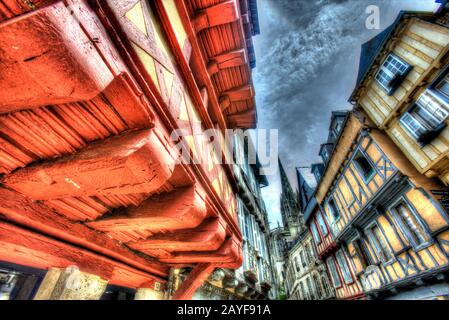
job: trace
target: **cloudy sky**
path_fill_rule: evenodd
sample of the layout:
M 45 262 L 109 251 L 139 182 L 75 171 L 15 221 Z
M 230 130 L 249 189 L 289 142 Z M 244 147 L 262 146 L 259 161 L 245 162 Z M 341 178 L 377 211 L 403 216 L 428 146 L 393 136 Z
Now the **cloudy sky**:
M 360 46 L 392 23 L 400 10 L 435 10 L 434 0 L 258 0 L 258 4 L 261 34 L 254 38 L 257 58 L 257 66 L 253 74 L 256 91 L 259 121 L 258 128 L 279 129 L 279 154 L 294 188 L 296 187 L 295 167 L 306 166 L 319 161 L 318 152 L 320 144 L 326 140 L 331 111 L 349 109 L 348 98 L 355 84 L 360 52 Z M 274 227 L 280 219 L 279 200 L 279 176 L 268 176 L 270 184 L 263 192 L 269 213 L 271 226 Z M 377 5 L 380 10 L 380 30 L 369 30 L 364 25 L 369 15 L 365 12 L 370 5 Z

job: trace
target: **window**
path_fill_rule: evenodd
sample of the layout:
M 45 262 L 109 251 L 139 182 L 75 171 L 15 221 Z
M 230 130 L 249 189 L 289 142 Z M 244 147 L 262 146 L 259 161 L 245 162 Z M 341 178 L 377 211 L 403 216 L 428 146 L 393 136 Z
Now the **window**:
M 300 271 L 300 264 L 298 256 L 296 256 L 295 259 L 294 263 L 296 272 L 299 273 Z
M 310 277 L 307 277 L 306 282 L 307 282 L 307 286 L 310 294 L 311 299 L 314 300 L 316 299 L 315 293 L 312 282 Z
M 401 122 L 405 127 L 419 142 L 428 143 L 436 136 L 435 131 L 438 131 L 448 116 L 447 106 L 445 102 L 433 94 L 431 90 L 426 90 L 418 99 L 409 111 L 402 116 Z M 448 90 L 449 85 L 445 84 L 443 90 Z
M 317 229 L 316 225 L 314 221 L 312 221 L 311 224 L 311 229 L 312 235 L 316 244 L 319 245 L 321 242 L 321 238 Z
M 449 74 L 447 74 L 437 85 L 436 83 L 435 90 L 436 90 L 446 98 L 448 98 L 449 100 Z
M 382 65 L 375 77 L 379 84 L 391 95 L 394 91 L 405 78 L 405 77 L 410 70 L 410 65 L 405 62 L 393 54 L 389 54 L 389 55 Z
M 391 260 L 392 259 L 392 255 L 390 249 L 389 249 L 386 241 L 381 231 L 377 225 L 373 225 L 370 229 L 368 234 L 371 242 L 377 254 L 379 259 L 383 262 L 387 262 Z
M 400 228 L 411 243 L 415 247 L 428 243 L 430 239 L 428 234 L 425 230 L 423 225 L 411 210 L 405 203 L 401 203 L 395 207 L 395 216 L 399 223 Z
M 322 237 L 326 237 L 328 233 L 327 227 L 325 223 L 324 219 L 321 213 L 318 213 L 317 216 L 317 221 L 321 231 L 321 234 L 324 236 Z
M 369 264 L 369 260 L 364 247 L 363 244 L 360 239 L 356 239 L 352 241 L 353 249 L 354 247 L 354 252 L 353 257 L 357 258 L 360 262 L 363 269 L 367 269 L 366 268 Z
M 353 282 L 353 280 L 344 252 L 340 250 L 341 251 L 338 251 L 336 255 L 338 263 L 341 269 L 345 283 L 349 284 Z
M 328 201 L 328 205 L 330 212 L 332 215 L 335 221 L 339 220 L 340 218 L 340 213 L 333 198 L 332 198 Z
M 313 173 L 317 182 L 318 184 L 321 178 L 321 175 L 319 170 L 318 168 L 314 170 Z
M 303 301 L 304 300 L 308 299 L 307 298 L 306 293 L 303 282 L 300 282 L 300 288 Z
M 306 249 L 306 253 L 308 261 L 311 263 L 315 261 L 313 254 L 313 249 L 311 243 L 309 243 L 308 245 L 307 243 Z
M 301 251 L 300 254 L 302 265 L 304 267 L 308 266 L 307 265 L 307 262 L 305 257 L 304 255 L 304 251 Z
M 375 169 L 374 168 L 366 157 L 359 151 L 356 155 L 354 159 L 354 161 L 362 177 L 365 182 L 369 180 L 373 177 L 375 173 Z
M 322 152 L 322 155 L 324 162 L 327 162 L 329 158 L 328 152 L 326 148 L 324 148 Z
M 338 273 L 337 268 L 335 261 L 333 257 L 329 257 L 331 258 L 328 258 L 327 263 L 328 269 L 331 276 L 332 282 L 335 288 L 337 288 L 341 287 L 341 283 L 340 278 Z

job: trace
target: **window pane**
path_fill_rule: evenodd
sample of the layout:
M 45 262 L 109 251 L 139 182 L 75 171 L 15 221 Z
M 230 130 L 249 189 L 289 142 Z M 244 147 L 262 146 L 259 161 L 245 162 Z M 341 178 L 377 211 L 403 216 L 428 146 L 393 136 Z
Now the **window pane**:
M 411 238 L 412 245 L 419 245 L 425 243 L 430 239 L 427 233 L 419 222 L 416 217 L 411 211 L 405 204 L 400 204 L 395 208 L 398 214 L 399 220 L 405 230 L 405 236 Z
M 334 199 L 330 199 L 328 203 L 328 205 L 329 209 L 335 220 L 338 220 L 340 217 L 340 213 L 334 201 Z
M 427 128 L 422 125 L 411 113 L 405 113 L 403 117 L 401 119 L 401 123 L 404 124 L 407 129 L 417 138 L 419 137 L 426 132 Z
M 328 233 L 327 227 L 324 221 L 323 217 L 319 212 L 317 215 L 317 219 L 322 235 L 325 237 Z
M 331 275 L 332 281 L 334 285 L 336 288 L 341 286 L 340 278 L 338 274 L 337 269 L 335 262 L 335 260 L 331 257 L 327 260 L 327 264 Z
M 337 255 L 337 260 L 339 265 L 340 265 L 345 282 L 348 284 L 353 282 L 352 276 L 350 272 L 348 264 L 343 252 L 342 251 L 338 251 L 336 257 Z
M 373 226 L 371 229 L 371 241 L 377 253 L 379 258 L 382 262 L 386 262 L 390 260 L 392 256 L 385 239 L 378 226 Z
M 405 73 L 409 66 L 408 64 L 400 60 L 399 58 L 392 54 L 390 54 L 384 62 L 375 77 L 378 82 L 386 89 L 389 90 L 390 86 L 389 85 L 391 81 L 396 75 Z
M 375 174 L 375 170 L 371 164 L 365 156 L 359 152 L 354 159 L 355 162 L 357 166 L 361 172 L 362 177 L 365 181 L 369 179 Z
M 444 103 L 438 99 L 427 90 L 420 97 L 417 102 L 417 103 L 420 108 L 416 108 L 416 112 L 431 128 L 435 128 L 437 126 L 447 118 L 448 114 L 445 107 Z
M 312 220 L 311 227 L 312 235 L 314 239 L 314 240 L 317 245 L 321 243 L 321 238 L 319 234 L 316 226 L 314 222 Z
M 449 98 L 449 75 L 446 75 L 444 79 L 439 83 L 437 84 L 436 89 L 447 97 Z

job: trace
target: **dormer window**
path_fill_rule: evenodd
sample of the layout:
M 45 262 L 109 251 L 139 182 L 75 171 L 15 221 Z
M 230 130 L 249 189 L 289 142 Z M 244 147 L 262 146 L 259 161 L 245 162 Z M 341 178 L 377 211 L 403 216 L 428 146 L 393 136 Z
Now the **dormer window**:
M 318 184 L 320 180 L 321 179 L 321 175 L 320 174 L 319 169 L 315 169 L 313 173 Z
M 327 162 L 329 158 L 329 155 L 327 149 L 325 149 L 327 148 L 323 149 L 322 156 L 324 161 Z
M 400 58 L 393 54 L 389 54 L 387 58 L 382 65 L 379 70 L 375 77 L 378 83 L 387 91 L 390 96 L 395 90 L 405 78 L 410 70 L 411 70 L 411 66 Z
M 449 114 L 448 110 L 448 106 L 445 101 L 435 94 L 432 90 L 428 89 L 423 93 L 409 111 L 404 114 L 401 119 L 402 124 L 421 144 L 426 144 L 433 140 L 442 130 L 445 126 L 444 122 L 447 118 Z M 442 94 L 447 94 L 449 85 L 445 82 L 441 84 L 441 90 Z M 445 81 L 446 77 L 442 82 Z

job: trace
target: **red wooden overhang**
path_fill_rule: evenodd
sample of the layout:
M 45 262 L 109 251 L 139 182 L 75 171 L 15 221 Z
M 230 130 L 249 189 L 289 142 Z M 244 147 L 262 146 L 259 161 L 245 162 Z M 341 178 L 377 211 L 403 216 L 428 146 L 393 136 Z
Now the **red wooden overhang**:
M 155 48 L 150 31 L 146 37 L 128 23 L 124 15 L 140 1 L 86 1 L 80 0 L 48 1 L 0 0 L 0 150 L 0 260 L 41 268 L 60 267 L 76 264 L 83 270 L 100 275 L 114 284 L 131 287 L 149 286 L 156 281 L 165 283 L 170 266 L 196 266 L 175 298 L 188 298 L 215 267 L 239 267 L 242 260 L 242 240 L 236 219 L 233 190 L 233 178 L 229 167 L 177 163 L 178 150 L 170 138 L 170 132 L 185 124 L 175 116 L 180 102 L 149 75 L 133 44 L 137 45 L 175 73 L 174 82 L 183 93 L 191 96 L 204 128 L 253 127 L 256 121 L 253 90 L 247 56 L 242 18 L 237 1 L 175 1 L 180 17 L 187 32 L 191 51 L 175 42 L 167 11 L 162 2 L 157 0 L 153 5 L 168 37 L 175 60 L 171 62 Z M 147 2 L 141 1 L 142 9 L 149 9 Z M 191 54 L 191 63 L 185 54 Z

